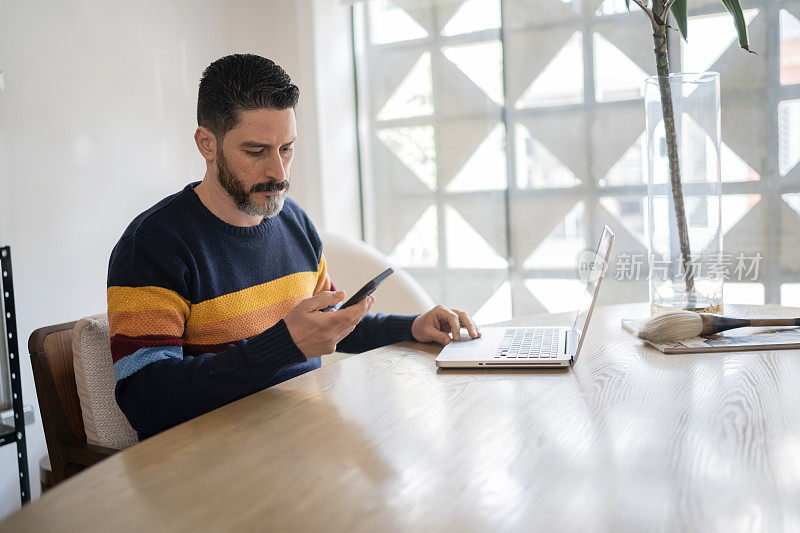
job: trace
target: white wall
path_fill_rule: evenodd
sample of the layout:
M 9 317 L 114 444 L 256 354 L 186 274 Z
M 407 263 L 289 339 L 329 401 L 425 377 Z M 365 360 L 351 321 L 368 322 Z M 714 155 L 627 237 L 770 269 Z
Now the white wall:
M 320 174 L 324 201 L 322 225 L 329 231 L 361 239 L 362 216 L 356 201 L 360 195 L 360 184 L 358 178 L 358 159 L 355 143 L 357 126 L 356 121 L 355 82 L 353 69 L 351 24 L 350 9 L 343 7 L 341 0 L 314 0 L 314 44 L 313 55 L 315 62 L 316 84 L 317 129 L 319 133 L 318 144 L 320 151 Z
M 0 0 L 0 68 L 6 72 L 6 89 L 0 93 L 0 243 L 12 245 L 20 348 L 25 355 L 28 336 L 34 329 L 104 311 L 107 261 L 112 247 L 133 217 L 165 196 L 202 177 L 205 167 L 193 144 L 197 84 L 202 71 L 212 60 L 232 52 L 251 52 L 270 57 L 287 70 L 302 91 L 298 114 L 299 141 L 291 193 L 317 224 L 357 237 L 359 220 L 352 108 L 352 73 L 349 47 L 349 9 L 334 0 L 220 0 L 20 2 Z M 38 462 L 46 450 L 28 357 L 21 357 L 24 403 L 34 405 L 37 424 L 27 427 L 31 481 L 34 497 L 39 493 Z M 0 519 L 19 506 L 14 445 L 0 447 Z

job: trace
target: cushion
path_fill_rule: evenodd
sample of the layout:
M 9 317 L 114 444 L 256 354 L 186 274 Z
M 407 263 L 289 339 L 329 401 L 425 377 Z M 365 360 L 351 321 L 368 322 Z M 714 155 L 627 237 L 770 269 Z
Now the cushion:
M 119 408 L 114 395 L 116 381 L 113 369 L 110 348 L 110 331 L 106 313 L 84 318 L 77 322 L 73 330 L 73 363 L 76 385 L 82 413 L 87 443 L 120 450 L 132 446 L 138 442 L 137 434 Z

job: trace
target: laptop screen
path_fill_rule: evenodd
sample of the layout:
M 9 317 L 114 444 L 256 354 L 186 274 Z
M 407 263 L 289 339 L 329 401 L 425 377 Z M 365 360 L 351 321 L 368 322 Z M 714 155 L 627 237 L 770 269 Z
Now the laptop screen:
M 573 327 L 573 331 L 579 333 L 581 342 L 584 335 L 590 313 L 610 258 L 610 253 L 614 238 L 613 232 L 606 226 L 603 231 L 597 250 L 593 257 L 588 251 L 589 258 L 581 259 L 582 263 L 579 267 L 581 277 L 587 281 L 580 303 Z

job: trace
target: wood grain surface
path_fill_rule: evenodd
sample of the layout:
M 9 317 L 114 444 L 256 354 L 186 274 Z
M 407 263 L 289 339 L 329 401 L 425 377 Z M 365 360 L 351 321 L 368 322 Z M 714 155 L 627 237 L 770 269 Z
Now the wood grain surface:
M 598 308 L 580 357 L 573 369 L 499 369 L 443 370 L 434 366 L 439 347 L 408 342 L 354 356 L 248 397 L 169 430 L 108 459 L 69 480 L 0 524 L 2 531 L 427 531 L 800 531 L 800 351 L 777 351 L 666 355 L 644 346 L 620 328 L 621 318 L 644 318 L 645 304 Z M 726 314 L 791 316 L 800 310 L 776 307 L 746 308 L 726 306 Z M 569 323 L 565 315 L 519 318 L 513 324 L 556 325 Z

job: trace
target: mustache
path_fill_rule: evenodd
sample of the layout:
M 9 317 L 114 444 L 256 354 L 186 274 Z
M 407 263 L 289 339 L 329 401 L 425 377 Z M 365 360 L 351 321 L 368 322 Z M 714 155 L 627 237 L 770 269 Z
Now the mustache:
M 274 181 L 258 183 L 253 186 L 250 191 L 251 193 L 264 192 L 277 192 L 289 189 L 289 180 L 285 180 L 281 182 Z

